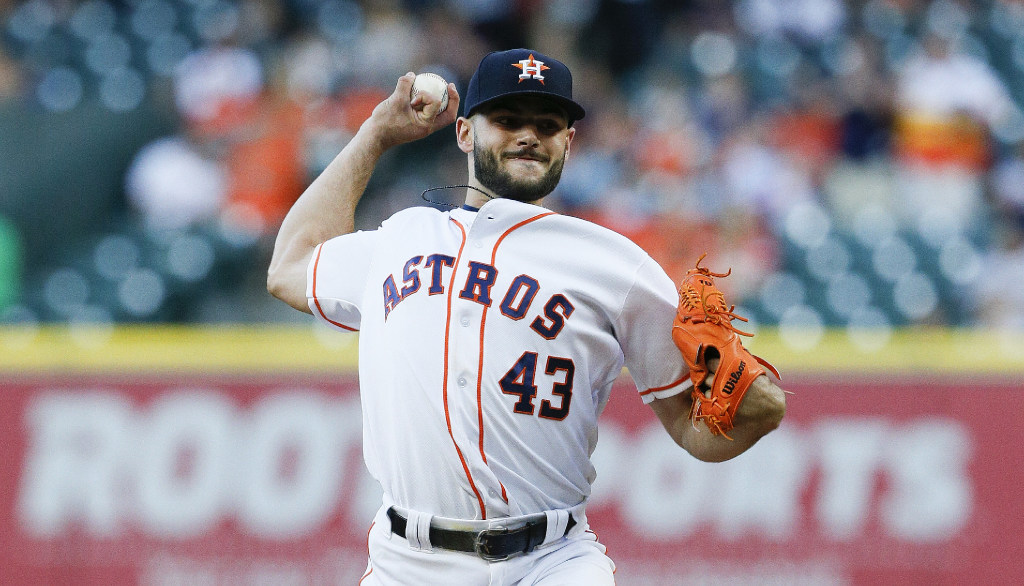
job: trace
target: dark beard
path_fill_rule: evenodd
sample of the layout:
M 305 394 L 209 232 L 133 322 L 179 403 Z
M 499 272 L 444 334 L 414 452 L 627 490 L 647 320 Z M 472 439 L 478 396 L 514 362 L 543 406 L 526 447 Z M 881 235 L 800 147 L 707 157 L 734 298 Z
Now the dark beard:
M 483 185 L 499 197 L 524 202 L 530 202 L 538 200 L 550 194 L 559 183 L 564 163 L 564 156 L 554 162 L 546 173 L 538 180 L 533 182 L 521 181 L 499 166 L 497 157 L 491 152 L 474 146 L 474 170 L 476 179 Z

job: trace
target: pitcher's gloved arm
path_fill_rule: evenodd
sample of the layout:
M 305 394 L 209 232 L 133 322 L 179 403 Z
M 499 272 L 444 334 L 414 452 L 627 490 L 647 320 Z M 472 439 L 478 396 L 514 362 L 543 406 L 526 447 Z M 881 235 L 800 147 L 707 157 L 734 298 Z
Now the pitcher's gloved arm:
M 785 414 L 786 405 L 785 392 L 764 374 L 754 378 L 737 411 L 733 428 L 729 433 L 730 439 L 721 434 L 713 435 L 703 421 L 695 422 L 690 417 L 693 399 L 691 393 L 686 392 L 663 399 L 655 399 L 650 406 L 674 441 L 699 460 L 711 462 L 725 461 L 739 455 L 751 447 L 762 437 L 778 427 Z M 708 362 L 711 369 L 718 368 L 717 360 Z M 707 380 L 704 387 L 708 387 Z

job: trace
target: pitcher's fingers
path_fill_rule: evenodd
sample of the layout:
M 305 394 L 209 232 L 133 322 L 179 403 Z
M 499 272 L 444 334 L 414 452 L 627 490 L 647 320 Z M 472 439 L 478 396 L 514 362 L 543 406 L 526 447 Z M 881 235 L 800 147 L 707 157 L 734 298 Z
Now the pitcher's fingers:
M 422 98 L 418 95 L 419 104 L 423 106 L 419 110 L 415 104 L 414 106 L 414 110 L 418 110 L 416 115 L 422 120 L 432 122 L 436 117 L 440 108 L 440 104 L 439 100 L 435 100 L 431 97 Z
M 455 84 L 450 82 L 447 87 L 448 97 L 448 107 L 446 111 L 449 110 L 457 111 L 460 103 L 461 99 Z
M 715 380 L 716 374 L 715 372 L 709 372 L 702 383 L 700 389 L 706 398 L 711 398 L 713 385 Z
M 415 79 L 415 75 L 413 72 L 409 72 L 398 78 L 393 96 L 402 99 L 409 103 L 413 84 Z
M 448 103 L 446 109 L 437 116 L 435 123 L 440 127 L 453 123 L 458 116 L 458 112 L 461 99 L 454 83 L 449 83 L 447 88 L 448 96 Z

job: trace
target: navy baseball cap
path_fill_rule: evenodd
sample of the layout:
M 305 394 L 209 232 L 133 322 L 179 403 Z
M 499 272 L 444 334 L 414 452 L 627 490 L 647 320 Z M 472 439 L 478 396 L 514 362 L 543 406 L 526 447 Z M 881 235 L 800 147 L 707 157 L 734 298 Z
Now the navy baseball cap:
M 490 53 L 484 57 L 470 80 L 463 103 L 465 117 L 471 116 L 478 107 L 496 99 L 512 95 L 534 95 L 552 99 L 565 109 L 569 117 L 569 123 L 584 118 L 586 110 L 572 99 L 572 76 L 568 67 L 561 62 L 536 51 L 521 48 Z

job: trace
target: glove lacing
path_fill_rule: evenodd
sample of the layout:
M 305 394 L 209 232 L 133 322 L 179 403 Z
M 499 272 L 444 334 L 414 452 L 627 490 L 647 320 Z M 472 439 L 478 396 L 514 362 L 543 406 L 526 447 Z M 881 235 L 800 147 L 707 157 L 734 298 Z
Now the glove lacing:
M 703 319 L 695 316 L 683 316 L 683 320 L 689 320 L 695 323 L 710 323 L 723 326 L 740 335 L 752 337 L 752 333 L 745 332 L 735 327 L 731 322 L 737 320 L 748 322 L 746 318 L 734 313 L 735 305 L 727 307 L 723 293 L 716 288 L 708 291 L 705 285 L 698 291 L 690 285 L 686 285 L 680 292 L 681 303 L 689 311 L 700 310 L 703 314 Z M 714 273 L 707 268 L 699 266 L 701 262 L 708 254 L 704 253 L 697 261 L 695 268 L 688 271 L 689 275 L 699 274 L 708 277 L 723 278 L 731 275 L 731 268 L 725 273 Z

